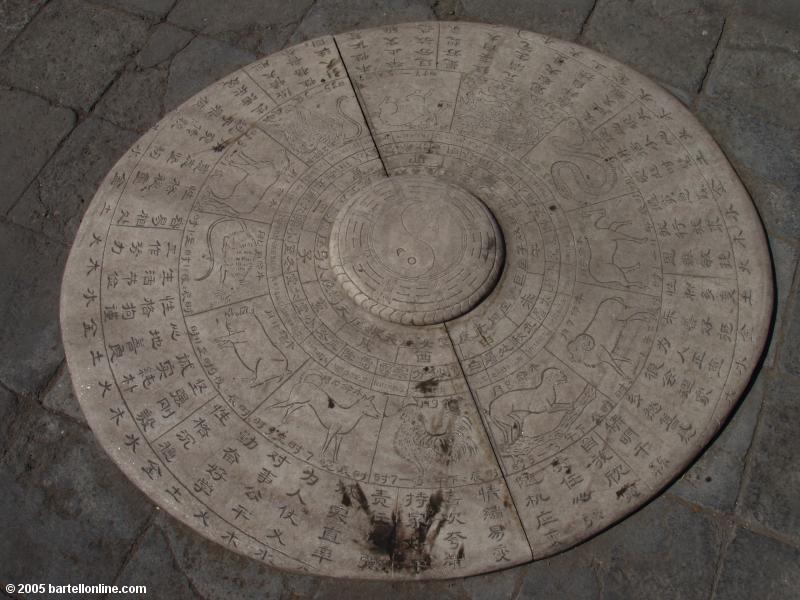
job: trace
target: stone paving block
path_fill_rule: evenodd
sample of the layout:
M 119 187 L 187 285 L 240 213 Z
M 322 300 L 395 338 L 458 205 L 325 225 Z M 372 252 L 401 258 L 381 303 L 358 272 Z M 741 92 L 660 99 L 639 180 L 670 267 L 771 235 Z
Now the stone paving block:
M 156 18 L 163 18 L 175 4 L 175 0 L 94 0 L 103 4 L 147 17 Z
M 739 491 L 747 452 L 750 446 L 763 400 L 765 376 L 758 377 L 753 387 L 742 401 L 718 437 L 688 471 L 670 488 L 671 492 L 691 501 L 721 512 L 732 513 Z
M 68 368 L 64 365 L 54 381 L 41 399 L 43 406 L 48 409 L 58 413 L 81 424 L 88 426 L 86 420 L 75 395 Z
M 32 395 L 51 377 L 64 355 L 60 340 L 60 329 L 58 319 L 60 284 L 67 251 L 63 245 L 47 239 L 12 224 L 0 223 L 0 283 L 0 339 L 0 381 L 17 393 Z
M 188 579 L 195 590 L 207 600 L 229 598 L 233 595 L 239 600 L 261 600 L 265 598 L 278 598 L 282 589 L 284 574 L 278 570 L 230 551 L 219 545 L 206 540 L 162 512 L 160 512 L 155 522 L 164 532 L 170 547 L 180 569 Z M 304 593 L 297 596 L 305 598 L 309 597 L 309 593 Z M 312 582 L 313 587 L 320 582 Z
M 631 517 L 590 541 L 583 550 L 589 554 L 604 598 L 707 599 L 711 592 L 720 546 L 720 534 L 715 523 L 703 514 L 678 501 L 661 496 Z
M 800 4 L 794 0 L 739 0 L 736 6 L 736 12 L 748 16 L 754 16 L 769 20 L 785 28 L 786 24 L 794 24 L 797 30 L 796 24 L 800 21 Z
M 60 142 L 75 125 L 75 114 L 68 109 L 54 107 L 45 100 L 24 92 L 0 89 L 0 114 L 4 115 L 0 122 L 0 140 L 5 141 L 0 147 L 0 187 L 3 191 L 0 197 L 0 212 L 4 213 L 11 208 L 28 185 L 53 153 Z
M 519 568 L 478 575 L 464 579 L 461 583 L 464 596 L 470 600 L 492 600 L 502 598 L 517 598 L 523 575 L 526 570 Z
M 592 47 L 621 61 L 662 82 L 688 92 L 693 92 L 699 89 L 723 25 L 723 14 L 690 0 L 680 0 L 673 2 L 653 2 L 645 0 L 599 0 L 584 30 L 583 41 Z
M 194 34 L 167 23 L 161 23 L 154 29 L 145 45 L 136 57 L 136 63 L 138 67 L 143 69 L 155 66 L 172 58 L 176 53 L 185 48 L 194 36 Z
M 602 597 L 601 582 L 592 567 L 590 554 L 586 550 L 584 545 L 570 551 L 545 560 L 529 564 L 522 568 L 524 574 L 521 588 L 518 596 L 519 600 L 551 600 L 557 598 L 576 600 L 591 600 Z M 490 592 L 482 596 L 476 597 L 488 600 L 492 597 Z
M 800 376 L 800 302 L 796 294 L 790 300 L 791 303 L 787 310 L 788 324 L 784 325 L 783 339 L 779 351 L 779 359 L 778 363 L 781 370 L 796 376 Z
M 289 44 L 293 44 L 324 35 L 335 34 L 354 29 L 373 27 L 404 22 L 434 20 L 434 15 L 428 3 L 421 0 L 317 0 L 289 40 Z
M 800 550 L 770 538 L 762 536 L 742 528 L 737 528 L 734 538 L 723 560 L 719 582 L 713 600 L 774 600 L 796 598 L 800 587 Z
M 142 71 L 130 71 L 124 72 L 103 97 L 96 108 L 96 114 L 126 129 L 143 132 L 158 121 L 163 114 L 163 98 L 166 86 L 167 74 L 166 69 L 157 69 L 153 68 Z
M 800 114 L 800 105 L 795 101 L 800 93 L 800 24 L 796 21 L 793 27 L 753 18 L 733 17 L 728 22 L 703 92 L 708 96 L 720 98 L 750 114 L 756 113 L 771 122 L 795 125 Z
M 313 0 L 297 0 L 290 2 L 282 0 L 233 0 L 225 3 L 225 10 L 221 10 L 218 0 L 180 0 L 169 16 L 169 21 L 181 27 L 210 35 L 218 39 L 254 51 L 262 45 L 265 37 L 270 38 L 280 37 L 284 44 L 294 27 L 300 22 L 312 4 Z
M 45 6 L 0 60 L 0 78 L 10 85 L 33 91 L 62 104 L 84 110 L 89 109 L 128 59 L 145 42 L 147 25 L 142 19 L 75 0 L 56 0 Z
M 557 2 L 538 0 L 522 2 L 515 0 L 495 0 L 488 2 L 484 0 L 461 0 L 462 10 L 456 9 L 455 17 L 516 27 L 568 40 L 575 40 L 580 32 L 582 26 L 593 7 L 595 0 L 568 0 Z
M 764 222 L 768 233 L 800 240 L 800 213 L 797 209 L 796 195 L 800 187 L 800 151 L 797 144 L 800 128 L 770 122 L 744 108 L 738 108 L 720 99 L 703 97 L 698 101 L 696 115 L 714 137 L 728 157 L 747 188 Z
M 754 521 L 779 533 L 800 539 L 800 455 L 797 450 L 797 425 L 800 420 L 800 404 L 798 398 L 798 380 L 782 375 L 775 375 L 767 383 L 764 405 L 760 421 L 751 450 L 749 480 L 744 483 L 738 512 L 746 519 Z
M 5 0 L 2 5 L 2 11 L 0 11 L 0 52 L 2 52 L 28 23 L 47 0 Z
M 165 100 L 165 111 L 171 110 L 187 99 L 207 86 L 233 71 L 255 60 L 256 55 L 207 37 L 197 37 L 173 59 L 170 67 Z
M 783 338 L 783 333 L 785 326 L 785 314 L 791 307 L 792 296 L 790 295 L 796 271 L 799 254 L 797 244 L 788 242 L 779 238 L 774 237 L 769 240 L 776 277 L 776 296 L 777 302 L 775 322 L 769 347 L 764 363 L 764 367 L 772 367 L 775 363 L 775 358 L 779 344 Z
M 0 538 L 0 580 L 5 582 L 110 583 L 120 568 L 129 549 L 152 512 L 151 504 L 124 477 L 98 446 L 89 430 L 46 412 L 35 406 L 16 427 L 17 431 L 13 446 L 0 462 L 0 530 L 3 534 Z
M 154 526 L 149 528 L 139 541 L 136 548 L 117 579 L 114 585 L 125 586 L 146 585 L 148 594 L 161 598 L 167 598 L 171 600 L 187 600 L 201 597 L 193 591 L 188 580 L 180 571 L 162 531 Z M 120 598 L 142 598 L 147 596 L 133 594 L 114 596 Z
M 4 387 L 0 386 L 0 455 L 2 455 L 6 448 L 13 431 L 14 424 L 19 414 L 20 406 L 20 402 L 16 394 Z
M 70 243 L 82 218 L 84 210 L 94 195 L 100 183 L 119 157 L 137 138 L 136 134 L 123 130 L 108 122 L 97 118 L 91 118 L 78 125 L 10 213 L 12 220 L 59 240 Z

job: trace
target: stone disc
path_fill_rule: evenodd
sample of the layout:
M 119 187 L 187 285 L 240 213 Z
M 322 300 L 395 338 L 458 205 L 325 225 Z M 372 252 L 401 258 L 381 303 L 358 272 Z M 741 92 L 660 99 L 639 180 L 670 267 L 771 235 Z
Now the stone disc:
M 713 437 L 747 385 L 763 350 L 773 307 L 771 267 L 764 231 L 750 199 L 716 143 L 681 103 L 635 71 L 586 48 L 524 31 L 478 24 L 444 22 L 406 24 L 315 39 L 247 65 L 196 95 L 145 133 L 111 170 L 87 210 L 69 258 L 62 286 L 61 319 L 66 356 L 80 403 L 100 443 L 126 474 L 155 502 L 199 533 L 233 550 L 282 569 L 333 576 L 381 579 L 447 578 L 487 572 L 550 556 L 599 532 L 639 507 L 675 478 Z

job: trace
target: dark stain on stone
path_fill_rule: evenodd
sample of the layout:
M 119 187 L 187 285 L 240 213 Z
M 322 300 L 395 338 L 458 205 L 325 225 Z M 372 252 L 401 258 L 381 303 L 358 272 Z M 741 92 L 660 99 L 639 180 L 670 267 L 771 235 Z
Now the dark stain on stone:
M 464 544 L 463 546 L 463 542 L 459 547 L 459 549 L 457 555 L 457 560 L 460 561 L 464 559 L 465 557 Z
M 226 148 L 226 144 L 225 142 L 221 142 L 217 144 L 212 148 L 214 152 L 221 152 Z
M 328 406 L 331 410 L 332 409 L 335 407 L 335 403 L 332 397 L 328 396 Z
M 549 208 L 550 211 L 555 211 L 557 210 L 557 206 L 555 205 L 550 205 Z
M 616 492 L 616 496 L 618 499 L 622 497 L 629 489 L 635 486 L 635 483 L 632 482 L 625 485 L 618 490 Z
M 351 491 L 362 510 L 366 513 L 370 513 L 369 504 L 367 498 L 359 484 L 355 483 Z
M 429 394 L 433 392 L 438 387 L 439 383 L 437 379 L 434 377 L 429 379 L 418 382 L 415 385 L 415 389 L 424 394 Z

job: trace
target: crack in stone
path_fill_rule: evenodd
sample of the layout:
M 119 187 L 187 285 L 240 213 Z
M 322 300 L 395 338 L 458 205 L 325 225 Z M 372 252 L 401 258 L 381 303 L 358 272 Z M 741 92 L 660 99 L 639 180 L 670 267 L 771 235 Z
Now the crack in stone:
M 582 23 L 577 36 L 576 40 L 582 40 L 584 36 L 585 31 L 592 16 L 593 16 L 599 0 L 594 0 L 594 1 L 591 7 Z
M 717 38 L 706 66 L 700 83 L 694 92 L 699 96 L 705 92 L 705 87 L 711 68 L 713 62 L 716 56 L 722 38 L 724 34 L 727 21 L 727 17 L 722 17 L 722 23 L 719 34 Z

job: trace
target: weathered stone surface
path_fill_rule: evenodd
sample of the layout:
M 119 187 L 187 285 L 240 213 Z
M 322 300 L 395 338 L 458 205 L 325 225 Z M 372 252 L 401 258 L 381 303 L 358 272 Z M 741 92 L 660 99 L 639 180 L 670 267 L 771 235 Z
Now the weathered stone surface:
M 800 405 L 797 401 L 798 395 L 798 381 L 788 376 L 776 375 L 767 382 L 764 404 L 760 421 L 750 454 L 749 480 L 744 482 L 739 510 L 742 516 L 782 534 L 800 538 L 800 456 L 797 451 L 797 424 L 800 417 Z
M 755 598 L 767 600 L 779 600 L 795 598 L 800 587 L 800 550 L 776 540 L 755 533 L 743 528 L 737 528 L 733 539 L 722 562 L 720 577 L 714 598 L 718 600 L 747 600 Z
M 281 38 L 280 46 L 287 40 L 293 27 L 299 23 L 312 4 L 312 0 L 300 0 L 289 2 L 278 0 L 236 0 L 226 3 L 226 11 L 220 11 L 217 0 L 180 0 L 169 16 L 169 21 L 181 27 L 208 34 L 232 44 L 255 51 L 267 41 L 273 51 L 278 49 L 270 39 Z
M 19 415 L 20 403 L 17 395 L 10 390 L 0 385 L 0 456 L 4 453 L 9 443 L 13 430 L 13 426 Z
M 175 4 L 177 0 L 95 0 L 99 3 L 151 18 L 163 18 Z
M 146 44 L 136 57 L 136 63 L 139 68 L 145 69 L 155 66 L 171 59 L 176 53 L 185 48 L 195 35 L 168 23 L 160 23 L 152 32 Z
M 41 94 L 59 103 L 84 110 L 88 110 L 121 68 L 145 40 L 147 25 L 141 19 L 76 0 L 57 0 L 46 5 L 10 48 L 0 59 L 0 78 L 7 83 Z
M 86 420 L 75 395 L 68 369 L 64 367 L 41 399 L 43 406 L 81 424 L 86 424 Z
M 128 130 L 143 132 L 155 123 L 163 114 L 163 99 L 166 87 L 167 73 L 165 69 L 150 68 L 143 71 L 125 71 L 106 93 L 100 101 L 96 109 L 96 114 Z
M 2 52 L 28 23 L 48 0 L 6 0 L 3 4 L 0 14 L 0 52 Z
M 55 583 L 99 582 L 110 583 L 121 566 L 127 552 L 151 514 L 152 506 L 119 472 L 98 446 L 89 430 L 38 409 L 27 412 L 24 422 L 18 424 L 13 446 L 0 462 L 0 483 L 4 492 L 0 496 L 0 557 L 0 578 L 7 582 L 44 581 Z
M 136 134 L 122 130 L 108 122 L 97 118 L 90 118 L 78 125 L 10 213 L 10 217 L 16 222 L 46 234 L 50 237 L 67 242 L 71 242 L 85 209 L 100 183 L 119 157 L 136 139 Z
M 794 29 L 797 29 L 797 23 L 800 22 L 800 5 L 792 0 L 740 0 L 736 5 L 736 12 L 749 16 L 756 16 L 764 19 L 771 20 L 784 29 L 788 29 L 787 25 Z
M 237 598 L 244 600 L 257 600 L 280 597 L 281 593 L 283 575 L 274 569 L 231 552 L 198 536 L 194 532 L 162 513 L 156 521 L 165 534 L 179 568 L 188 579 L 193 587 L 205 598 L 225 598 L 230 594 L 230 590 L 235 586 Z
M 207 37 L 196 37 L 174 58 L 170 66 L 165 101 L 165 110 L 171 110 L 190 97 L 221 77 L 249 63 L 255 58 L 253 54 Z
M 737 499 L 744 470 L 746 455 L 751 443 L 763 400 L 765 376 L 762 375 L 744 398 L 718 437 L 689 470 L 671 487 L 670 491 L 688 500 L 708 507 L 721 512 L 732 512 Z
M 296 43 L 320 36 L 340 33 L 351 29 L 416 21 L 425 21 L 433 18 L 433 13 L 428 3 L 423 0 L 317 0 L 310 9 L 292 35 L 288 43 Z M 278 49 L 263 46 L 259 49 L 264 53 Z
M 32 395 L 47 381 L 63 358 L 58 321 L 58 303 L 61 278 L 67 251 L 63 245 L 43 238 L 15 225 L 1 223 L 0 228 L 0 271 L 4 274 L 0 281 L 0 314 L 4 315 L 0 323 L 0 338 L 3 342 L 0 352 L 0 381 L 18 393 Z
M 11 208 L 28 185 L 52 154 L 61 140 L 67 135 L 75 124 L 75 114 L 67 109 L 54 107 L 44 100 L 20 91 L 0 89 L 0 112 L 4 117 L 0 123 L 0 137 L 4 142 L 0 147 L 0 163 L 3 167 L 0 171 L 0 213 L 4 213 Z
M 782 332 L 778 331 L 776 335 L 782 335 L 782 342 L 779 351 L 779 356 L 778 365 L 781 370 L 796 377 L 800 376 L 800 303 L 796 292 L 791 299 L 785 317 L 789 321 L 783 325 L 784 328 Z
M 699 89 L 723 25 L 723 15 L 687 0 L 665 3 L 656 3 L 643 0 L 599 0 L 584 30 L 583 41 L 598 50 L 627 63 L 659 81 L 688 92 L 693 92 Z
M 604 598 L 646 598 L 705 599 L 709 597 L 712 587 L 721 544 L 721 536 L 716 523 L 703 514 L 679 502 L 662 496 L 622 523 L 594 539 L 584 549 L 590 557 Z
M 773 302 L 768 247 L 753 205 L 717 147 L 682 105 L 636 72 L 584 47 L 507 27 L 444 22 L 408 24 L 319 38 L 254 62 L 226 76 L 143 136 L 115 167 L 86 212 L 64 279 L 62 323 L 68 362 L 88 422 L 109 453 L 149 496 L 190 527 L 224 547 L 288 571 L 369 579 L 442 579 L 492 571 L 551 556 L 602 531 L 649 500 L 704 447 L 744 390 L 762 349 Z M 573 594 L 591 594 L 595 586 L 626 596 L 650 596 L 669 582 L 681 597 L 701 597 L 709 592 L 719 543 L 715 525 L 675 495 L 631 525 L 597 539 L 595 552 L 612 558 L 574 581 Z M 187 94 L 246 54 L 201 34 L 171 61 L 171 83 Z M 659 570 L 658 548 L 677 530 L 685 536 L 666 568 L 644 581 L 629 581 L 625 572 Z M 463 587 L 417 584 L 396 589 L 407 595 L 460 596 Z M 723 458 L 738 467 L 749 435 L 746 425 Z M 704 496 L 731 507 L 735 476 Z M 380 584 L 365 583 L 347 588 L 348 596 L 375 597 Z
M 461 0 L 461 10 L 456 9 L 455 17 L 516 27 L 568 40 L 576 40 L 583 24 L 595 4 L 594 0 L 569 0 L 558 2 L 551 2 L 547 0 L 537 0 L 522 2 L 511 0 L 496 0 L 488 2 L 481 0 Z
M 192 600 L 202 597 L 193 590 L 188 579 L 181 573 L 180 568 L 170 549 L 165 536 L 159 527 L 151 525 L 138 541 L 133 553 L 127 561 L 122 571 L 115 581 L 115 585 L 122 586 L 146 585 L 148 594 L 172 600 Z M 119 595 L 120 598 L 143 598 L 142 594 Z
M 789 316 L 793 299 L 796 294 L 792 294 L 794 280 L 796 275 L 800 253 L 797 242 L 789 242 L 773 236 L 770 240 L 770 244 L 776 277 L 776 305 L 775 322 L 769 347 L 764 363 L 765 368 L 774 366 L 776 356 L 783 340 L 790 347 L 795 340 L 789 336 L 785 337 L 785 333 L 789 328 L 785 319 Z

